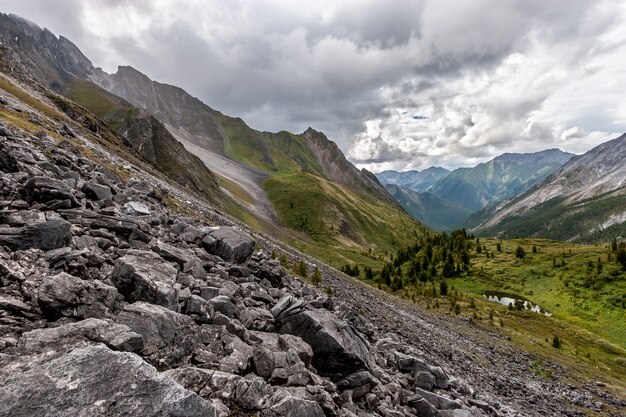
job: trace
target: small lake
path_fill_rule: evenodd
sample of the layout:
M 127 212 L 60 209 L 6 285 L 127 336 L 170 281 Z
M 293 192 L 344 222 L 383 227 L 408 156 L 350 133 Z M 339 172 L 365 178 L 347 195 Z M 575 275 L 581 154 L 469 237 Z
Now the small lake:
M 496 291 L 488 291 L 482 295 L 490 301 L 499 303 L 505 306 L 513 305 L 514 308 L 522 309 L 526 309 L 532 311 L 536 313 L 543 314 L 547 316 L 551 316 L 551 314 L 538 305 L 533 303 L 525 298 L 516 294 L 502 292 Z

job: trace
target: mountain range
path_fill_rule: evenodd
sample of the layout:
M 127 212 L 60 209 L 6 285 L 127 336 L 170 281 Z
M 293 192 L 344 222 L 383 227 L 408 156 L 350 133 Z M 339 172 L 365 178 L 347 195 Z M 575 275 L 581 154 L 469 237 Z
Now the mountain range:
M 626 133 L 617 138 L 602 144 L 579 156 L 574 157 L 546 180 L 536 185 L 516 198 L 478 213 L 470 220 L 476 231 L 482 234 L 499 236 L 504 238 L 514 236 L 538 236 L 562 240 L 589 242 L 605 242 L 617 237 L 626 237 L 626 155 Z
M 442 168 L 432 167 L 422 171 L 409 171 L 405 172 L 387 171 L 376 174 L 382 183 L 399 186 L 408 189 L 402 191 L 388 188 L 408 212 L 425 224 L 439 230 L 447 230 L 463 225 L 470 215 L 480 210 L 521 194 L 533 185 L 547 177 L 569 160 L 574 155 L 555 149 L 550 149 L 541 152 L 521 154 L 517 153 L 506 153 L 486 162 L 471 168 L 460 168 L 450 172 Z M 417 195 L 413 192 L 422 193 Z

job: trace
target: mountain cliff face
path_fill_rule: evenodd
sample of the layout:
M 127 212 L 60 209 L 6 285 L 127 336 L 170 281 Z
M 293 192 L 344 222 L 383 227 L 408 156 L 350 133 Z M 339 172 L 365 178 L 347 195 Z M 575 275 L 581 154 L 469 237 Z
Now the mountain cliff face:
M 626 165 L 626 134 L 600 145 L 584 154 L 573 158 L 554 174 L 514 200 L 481 214 L 482 220 L 476 230 L 485 234 L 532 236 L 538 236 L 581 241 L 604 240 L 623 235 L 626 230 Z
M 381 172 L 376 174 L 377 178 L 384 184 L 396 185 L 416 192 L 423 192 L 427 191 L 436 183 L 447 176 L 450 172 L 449 170 L 439 167 L 430 167 L 421 171 L 405 171 L 401 172 L 390 170 Z

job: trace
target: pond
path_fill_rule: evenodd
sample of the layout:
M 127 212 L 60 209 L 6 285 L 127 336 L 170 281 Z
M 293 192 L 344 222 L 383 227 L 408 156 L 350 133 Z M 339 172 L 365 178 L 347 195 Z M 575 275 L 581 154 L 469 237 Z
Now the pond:
M 518 310 L 525 309 L 548 316 L 551 316 L 551 314 L 538 305 L 533 303 L 527 299 L 523 297 L 516 294 L 509 293 L 497 291 L 487 291 L 482 295 L 490 301 L 499 303 L 506 306 L 512 305 L 512 307 L 518 309 Z

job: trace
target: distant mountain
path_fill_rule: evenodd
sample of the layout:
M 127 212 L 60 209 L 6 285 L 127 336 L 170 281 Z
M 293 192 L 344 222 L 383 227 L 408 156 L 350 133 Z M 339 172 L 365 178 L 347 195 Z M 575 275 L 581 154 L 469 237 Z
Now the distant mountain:
M 437 182 L 447 176 L 450 172 L 449 170 L 439 167 L 430 167 L 421 171 L 414 170 L 401 172 L 391 170 L 385 171 L 375 174 L 380 181 L 384 184 L 390 184 L 395 185 L 417 192 L 425 192 Z
M 556 239 L 579 241 L 605 241 L 618 236 L 626 236 L 626 133 L 618 138 L 602 144 L 582 155 L 574 157 L 559 170 L 547 179 L 511 201 L 479 214 L 472 221 L 479 224 L 475 230 L 483 235 L 495 235 L 503 237 L 520 236 L 538 236 Z
M 524 154 L 514 153 L 505 153 L 485 163 L 480 164 L 472 168 L 460 168 L 450 172 L 440 167 L 432 167 L 422 171 L 408 171 L 404 172 L 386 171 L 376 174 L 394 197 L 415 219 L 438 230 L 449 230 L 461 226 L 475 226 L 481 223 L 488 215 L 491 206 L 521 194 L 533 185 L 548 177 L 574 155 L 557 149 L 550 149 L 541 152 Z
M 429 192 L 443 199 L 470 210 L 475 211 L 521 194 L 533 185 L 550 175 L 570 159 L 574 155 L 557 149 L 550 149 L 541 152 L 521 154 L 517 153 L 506 153 L 472 168 L 460 168 L 453 171 L 445 177 L 430 187 Z
M 456 205 L 446 200 L 440 198 L 428 192 L 420 193 L 395 185 L 387 184 L 386 187 L 391 194 L 413 218 L 436 230 L 447 231 L 463 225 L 467 218 L 472 214 L 471 210 Z

